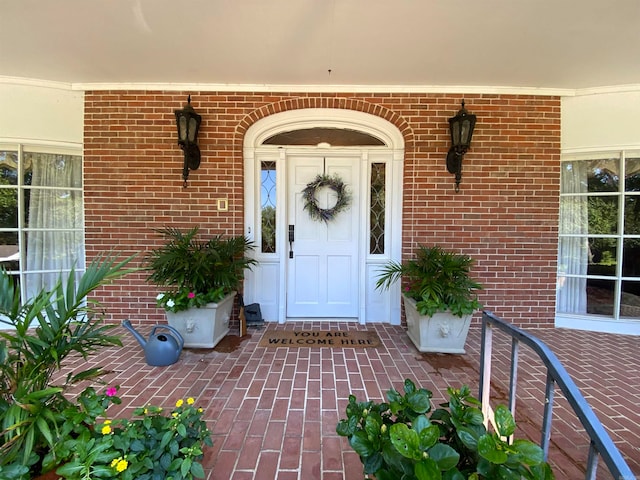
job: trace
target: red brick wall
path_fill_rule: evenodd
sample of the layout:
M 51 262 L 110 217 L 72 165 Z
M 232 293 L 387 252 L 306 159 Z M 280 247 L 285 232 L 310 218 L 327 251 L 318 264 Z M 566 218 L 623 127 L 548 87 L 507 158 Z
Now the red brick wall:
M 407 255 L 417 243 L 438 244 L 473 255 L 477 259 L 476 276 L 486 286 L 481 296 L 486 308 L 519 325 L 553 326 L 558 212 L 560 140 L 560 101 L 559 97 L 481 94 L 464 95 L 467 109 L 478 116 L 471 148 L 464 158 L 460 193 L 454 193 L 454 177 L 446 171 L 445 158 L 449 146 L 448 119 L 458 111 L 462 95 L 440 94 L 336 94 L 191 92 L 193 108 L 204 117 L 198 139 L 203 158 L 200 168 L 190 174 L 188 188 L 182 188 L 182 153 L 176 142 L 174 109 L 182 108 L 189 92 L 123 91 L 89 91 L 85 98 L 85 204 L 87 259 L 114 247 L 120 255 L 138 254 L 138 265 L 148 247 L 157 245 L 159 238 L 152 230 L 167 225 L 187 228 L 198 224 L 205 234 L 243 234 L 243 170 L 242 141 L 247 128 L 260 118 L 283 111 L 302 108 L 340 108 L 367 112 L 386 119 L 398 127 L 405 137 L 403 231 L 403 251 Z M 155 308 L 156 287 L 145 283 L 143 272 L 130 276 L 99 292 L 98 299 L 105 304 L 110 320 L 163 321 L 163 312 Z M 216 198 L 229 198 L 228 212 L 216 211 Z

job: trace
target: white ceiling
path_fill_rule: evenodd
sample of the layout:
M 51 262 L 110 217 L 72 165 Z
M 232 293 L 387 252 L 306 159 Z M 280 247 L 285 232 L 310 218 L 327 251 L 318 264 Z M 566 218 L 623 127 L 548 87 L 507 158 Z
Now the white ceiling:
M 520 87 L 528 89 L 584 89 L 640 84 L 640 0 L 0 0 L 0 76 L 70 83 L 77 88 L 89 88 L 88 84 L 183 84 L 273 86 L 320 86 L 331 89 L 341 86 L 393 86 L 397 88 L 462 87 Z

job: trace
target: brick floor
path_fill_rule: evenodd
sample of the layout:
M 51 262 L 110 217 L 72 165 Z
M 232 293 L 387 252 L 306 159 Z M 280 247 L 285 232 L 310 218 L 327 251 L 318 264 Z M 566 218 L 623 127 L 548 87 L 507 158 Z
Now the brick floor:
M 204 409 L 214 440 L 214 447 L 207 450 L 204 461 L 208 479 L 259 480 L 314 480 L 363 479 L 359 458 L 334 431 L 351 393 L 362 399 L 382 400 L 386 391 L 392 387 L 400 389 L 405 378 L 412 378 L 420 385 L 432 391 L 434 405 L 444 400 L 447 386 L 469 385 L 477 393 L 479 374 L 480 328 L 472 328 L 467 343 L 467 355 L 420 354 L 412 345 L 402 327 L 379 324 L 367 325 L 313 322 L 304 326 L 319 329 L 375 329 L 383 343 L 377 348 L 266 348 L 257 346 L 264 331 L 293 328 L 302 324 L 269 324 L 263 329 L 250 329 L 248 336 L 228 352 L 185 349 L 178 363 L 168 367 L 151 367 L 145 364 L 142 350 L 128 332 L 121 328 L 124 347 L 105 349 L 88 361 L 113 371 L 104 380 L 120 386 L 123 414 L 146 403 L 171 408 L 177 399 L 192 396 Z M 564 364 L 621 451 L 634 473 L 640 477 L 640 338 L 560 329 L 530 331 L 548 344 Z M 550 459 L 558 479 L 584 478 L 588 440 L 565 400 L 557 393 L 550 454 Z M 516 419 L 521 434 L 539 442 L 545 376 L 533 354 L 523 347 L 520 362 Z M 506 371 L 511 342 L 496 332 L 494 342 L 497 354 L 493 357 L 494 372 Z M 497 375 L 493 397 L 496 402 L 506 402 L 506 376 Z M 604 468 L 599 468 L 598 478 L 612 478 Z M 146 334 L 149 327 L 141 327 L 141 334 Z

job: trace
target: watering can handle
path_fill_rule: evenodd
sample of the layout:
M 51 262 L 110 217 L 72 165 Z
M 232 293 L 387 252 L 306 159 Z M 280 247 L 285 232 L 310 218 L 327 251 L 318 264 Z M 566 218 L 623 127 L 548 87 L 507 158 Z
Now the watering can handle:
M 150 335 L 154 335 L 157 329 L 162 328 L 166 329 L 173 333 L 176 338 L 179 342 L 180 346 L 179 348 L 182 349 L 184 345 L 184 340 L 181 334 L 173 327 L 169 325 L 157 325 L 153 327 L 153 328 Z

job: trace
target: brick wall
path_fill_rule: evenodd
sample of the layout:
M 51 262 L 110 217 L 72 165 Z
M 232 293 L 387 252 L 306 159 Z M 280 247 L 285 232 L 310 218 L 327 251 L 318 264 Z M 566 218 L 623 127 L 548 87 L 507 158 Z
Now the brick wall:
M 186 229 L 199 224 L 204 234 L 243 234 L 243 170 L 242 141 L 247 128 L 257 120 L 274 113 L 301 108 L 333 108 L 350 109 L 378 115 L 396 125 L 405 137 L 403 250 L 406 255 L 419 243 L 438 244 L 470 254 L 477 259 L 476 276 L 486 287 L 481 296 L 486 308 L 519 325 L 552 326 L 555 306 L 555 278 L 557 243 L 560 141 L 560 101 L 558 97 L 480 94 L 464 95 L 468 111 L 479 116 L 470 151 L 464 156 L 461 192 L 454 192 L 454 177 L 446 171 L 445 160 L 449 146 L 448 119 L 458 111 L 462 95 L 440 94 L 343 94 L 90 91 L 85 95 L 85 208 L 87 257 L 114 248 L 122 255 L 138 254 L 135 264 L 140 265 L 145 251 L 160 242 L 153 230 L 168 225 Z M 98 299 L 105 303 L 110 320 L 118 321 L 124 318 L 153 323 L 165 321 L 163 312 L 155 308 L 156 287 L 145 283 L 142 271 L 99 291 Z M 190 93 L 193 107 L 203 118 L 199 139 L 202 158 L 200 169 L 190 174 L 188 188 L 182 188 L 182 152 L 177 145 L 173 109 L 181 109 Z M 229 211 L 220 212 L 216 210 L 216 198 L 229 198 Z

